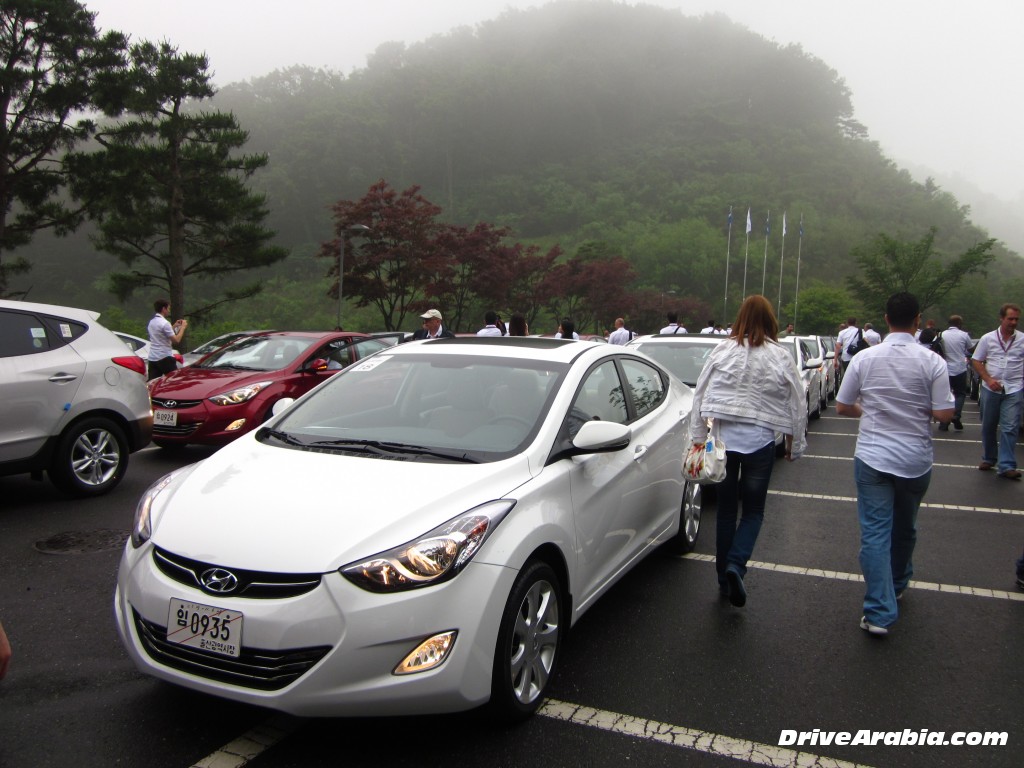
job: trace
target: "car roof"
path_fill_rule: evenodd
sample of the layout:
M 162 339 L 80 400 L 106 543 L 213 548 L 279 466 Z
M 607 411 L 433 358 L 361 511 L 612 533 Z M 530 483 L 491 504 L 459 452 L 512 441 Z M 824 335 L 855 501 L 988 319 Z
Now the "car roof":
M 327 339 L 337 337 L 366 338 L 372 338 L 367 334 L 359 332 L 343 331 L 261 331 L 249 335 L 247 338 L 260 336 L 275 337 L 313 339 Z
M 58 305 L 0 299 L 0 308 L 33 312 L 41 314 L 56 315 L 87 322 L 99 320 L 100 313 L 95 311 Z
M 517 337 L 473 336 L 412 341 L 381 351 L 381 355 L 398 354 L 426 354 L 435 353 L 454 356 L 463 355 L 474 355 L 500 357 L 512 357 L 570 363 L 583 354 L 592 350 L 609 350 L 609 345 L 590 341 L 533 337 Z
M 719 343 L 730 339 L 730 336 L 718 334 L 701 334 L 697 333 L 675 334 L 659 334 L 661 333 L 641 336 L 636 337 L 628 342 L 627 346 L 632 346 L 643 343 L 681 343 L 685 344 L 690 343 Z

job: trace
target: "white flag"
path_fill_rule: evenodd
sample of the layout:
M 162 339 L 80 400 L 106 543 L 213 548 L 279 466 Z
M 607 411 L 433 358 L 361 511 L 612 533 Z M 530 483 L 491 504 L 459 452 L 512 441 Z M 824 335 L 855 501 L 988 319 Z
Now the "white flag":
M 746 233 L 749 234 L 752 230 L 752 225 L 750 212 L 750 208 L 748 207 L 746 222 Z
M 782 233 L 783 239 L 786 235 L 786 214 L 785 211 L 783 215 L 782 228 Z

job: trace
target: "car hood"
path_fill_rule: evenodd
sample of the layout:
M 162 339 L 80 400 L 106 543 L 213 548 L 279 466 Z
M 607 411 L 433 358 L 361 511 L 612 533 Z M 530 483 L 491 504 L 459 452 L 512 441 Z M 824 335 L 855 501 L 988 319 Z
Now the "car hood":
M 151 396 L 155 398 L 186 400 L 197 400 L 255 382 L 279 379 L 282 375 L 282 371 L 253 371 L 229 369 L 209 369 L 190 366 L 175 371 L 159 380 L 151 389 Z
M 154 507 L 152 542 L 181 556 L 229 567 L 292 573 L 326 572 L 411 540 L 483 502 L 502 498 L 530 479 L 529 462 L 524 454 L 499 462 L 476 464 L 401 461 L 328 453 L 319 453 L 261 444 L 250 433 L 197 465 L 186 478 L 161 493 Z

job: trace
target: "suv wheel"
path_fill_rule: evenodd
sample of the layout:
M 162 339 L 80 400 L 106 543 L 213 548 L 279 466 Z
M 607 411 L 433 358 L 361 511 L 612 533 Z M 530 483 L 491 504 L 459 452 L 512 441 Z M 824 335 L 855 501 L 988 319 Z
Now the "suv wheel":
M 66 493 L 80 497 L 100 495 L 111 490 L 120 482 L 128 466 L 129 448 L 123 432 L 117 424 L 107 418 L 95 417 L 84 419 L 76 423 L 62 435 L 49 470 L 50 479 L 56 487 Z

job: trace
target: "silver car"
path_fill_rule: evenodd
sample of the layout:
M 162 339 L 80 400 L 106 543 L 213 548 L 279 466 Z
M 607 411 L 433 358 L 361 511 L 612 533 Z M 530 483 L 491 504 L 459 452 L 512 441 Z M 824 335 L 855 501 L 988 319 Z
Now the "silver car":
M 61 491 L 78 496 L 94 496 L 115 488 L 125 474 L 130 454 L 149 444 L 152 428 L 152 413 L 146 383 L 146 364 L 109 330 L 97 322 L 98 313 L 81 309 L 0 299 L 0 475 L 45 472 Z

